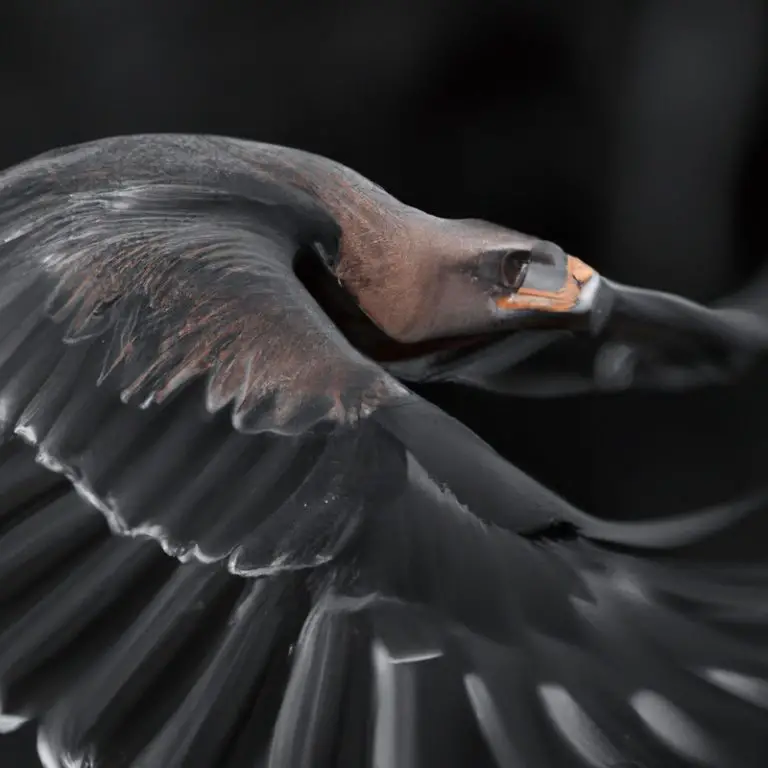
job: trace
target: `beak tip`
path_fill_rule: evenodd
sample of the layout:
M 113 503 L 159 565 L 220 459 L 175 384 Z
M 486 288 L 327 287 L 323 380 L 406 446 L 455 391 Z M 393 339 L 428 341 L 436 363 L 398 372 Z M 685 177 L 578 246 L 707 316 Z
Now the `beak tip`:
M 610 315 L 614 300 L 614 292 L 609 283 L 596 272 L 591 279 L 585 284 L 581 292 L 579 302 L 580 311 L 589 317 L 588 325 L 590 333 L 596 335 L 602 331 Z

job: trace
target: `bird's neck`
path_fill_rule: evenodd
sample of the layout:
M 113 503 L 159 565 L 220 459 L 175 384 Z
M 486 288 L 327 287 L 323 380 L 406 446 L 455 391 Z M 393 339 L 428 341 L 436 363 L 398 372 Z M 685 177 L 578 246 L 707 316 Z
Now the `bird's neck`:
M 331 213 L 341 228 L 337 277 L 379 327 L 395 337 L 405 335 L 424 298 L 418 279 L 419 261 L 424 258 L 425 244 L 438 239 L 431 237 L 430 232 L 438 233 L 441 228 L 441 220 L 401 202 L 380 187 L 353 170 L 319 156 L 297 151 L 281 152 L 277 149 L 265 157 L 272 166 L 267 169 L 271 175 L 312 195 Z

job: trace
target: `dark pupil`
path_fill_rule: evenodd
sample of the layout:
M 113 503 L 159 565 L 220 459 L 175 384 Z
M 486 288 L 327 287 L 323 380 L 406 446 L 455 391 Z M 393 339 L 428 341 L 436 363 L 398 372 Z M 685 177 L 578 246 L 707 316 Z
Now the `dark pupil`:
M 504 285 L 514 290 L 518 290 L 523 283 L 531 255 L 529 250 L 515 250 L 509 252 L 504 255 L 501 266 L 502 274 L 502 278 Z

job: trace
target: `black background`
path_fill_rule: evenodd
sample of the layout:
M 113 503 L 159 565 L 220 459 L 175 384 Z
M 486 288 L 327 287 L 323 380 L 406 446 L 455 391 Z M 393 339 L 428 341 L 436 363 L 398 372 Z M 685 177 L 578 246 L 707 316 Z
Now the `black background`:
M 736 289 L 761 269 L 766 251 L 763 234 L 768 156 L 768 6 L 764 0 L 647 0 L 618 3 L 613 0 L 380 0 L 236 3 L 223 0 L 5 0 L 0 8 L 0 168 L 55 146 L 118 133 L 172 131 L 228 134 L 297 146 L 331 156 L 361 171 L 406 201 L 438 215 L 485 218 L 556 241 L 614 278 L 710 300 Z M 507 455 L 581 505 L 605 515 L 653 515 L 719 501 L 764 480 L 768 419 L 764 393 L 768 377 L 760 371 L 735 387 L 685 396 L 630 396 L 523 404 L 476 395 L 445 393 L 441 397 Z M 15 768 L 36 765 L 31 732 L 0 739 L 0 765 Z

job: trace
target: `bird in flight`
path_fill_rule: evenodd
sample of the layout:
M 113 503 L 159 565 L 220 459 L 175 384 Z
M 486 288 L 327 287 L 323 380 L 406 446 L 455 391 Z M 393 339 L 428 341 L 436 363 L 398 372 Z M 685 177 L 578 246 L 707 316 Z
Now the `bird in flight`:
M 768 762 L 768 565 L 703 562 L 685 554 L 765 508 L 764 494 L 680 516 L 637 522 L 604 521 L 581 511 L 508 462 L 463 424 L 413 391 L 425 382 L 446 381 L 517 396 L 545 397 L 634 387 L 681 389 L 728 381 L 768 347 L 768 323 L 738 307 L 707 308 L 667 294 L 617 285 L 552 243 L 478 220 L 444 220 L 402 203 L 357 173 L 335 162 L 295 149 L 212 136 L 148 135 L 110 138 L 47 153 L 0 174 L 0 732 L 37 721 L 39 755 L 46 768 L 363 768 L 605 768 L 764 767 Z M 553 454 L 568 453 L 567 434 L 552 434 Z M 513 407 L 498 417 L 515 430 Z

